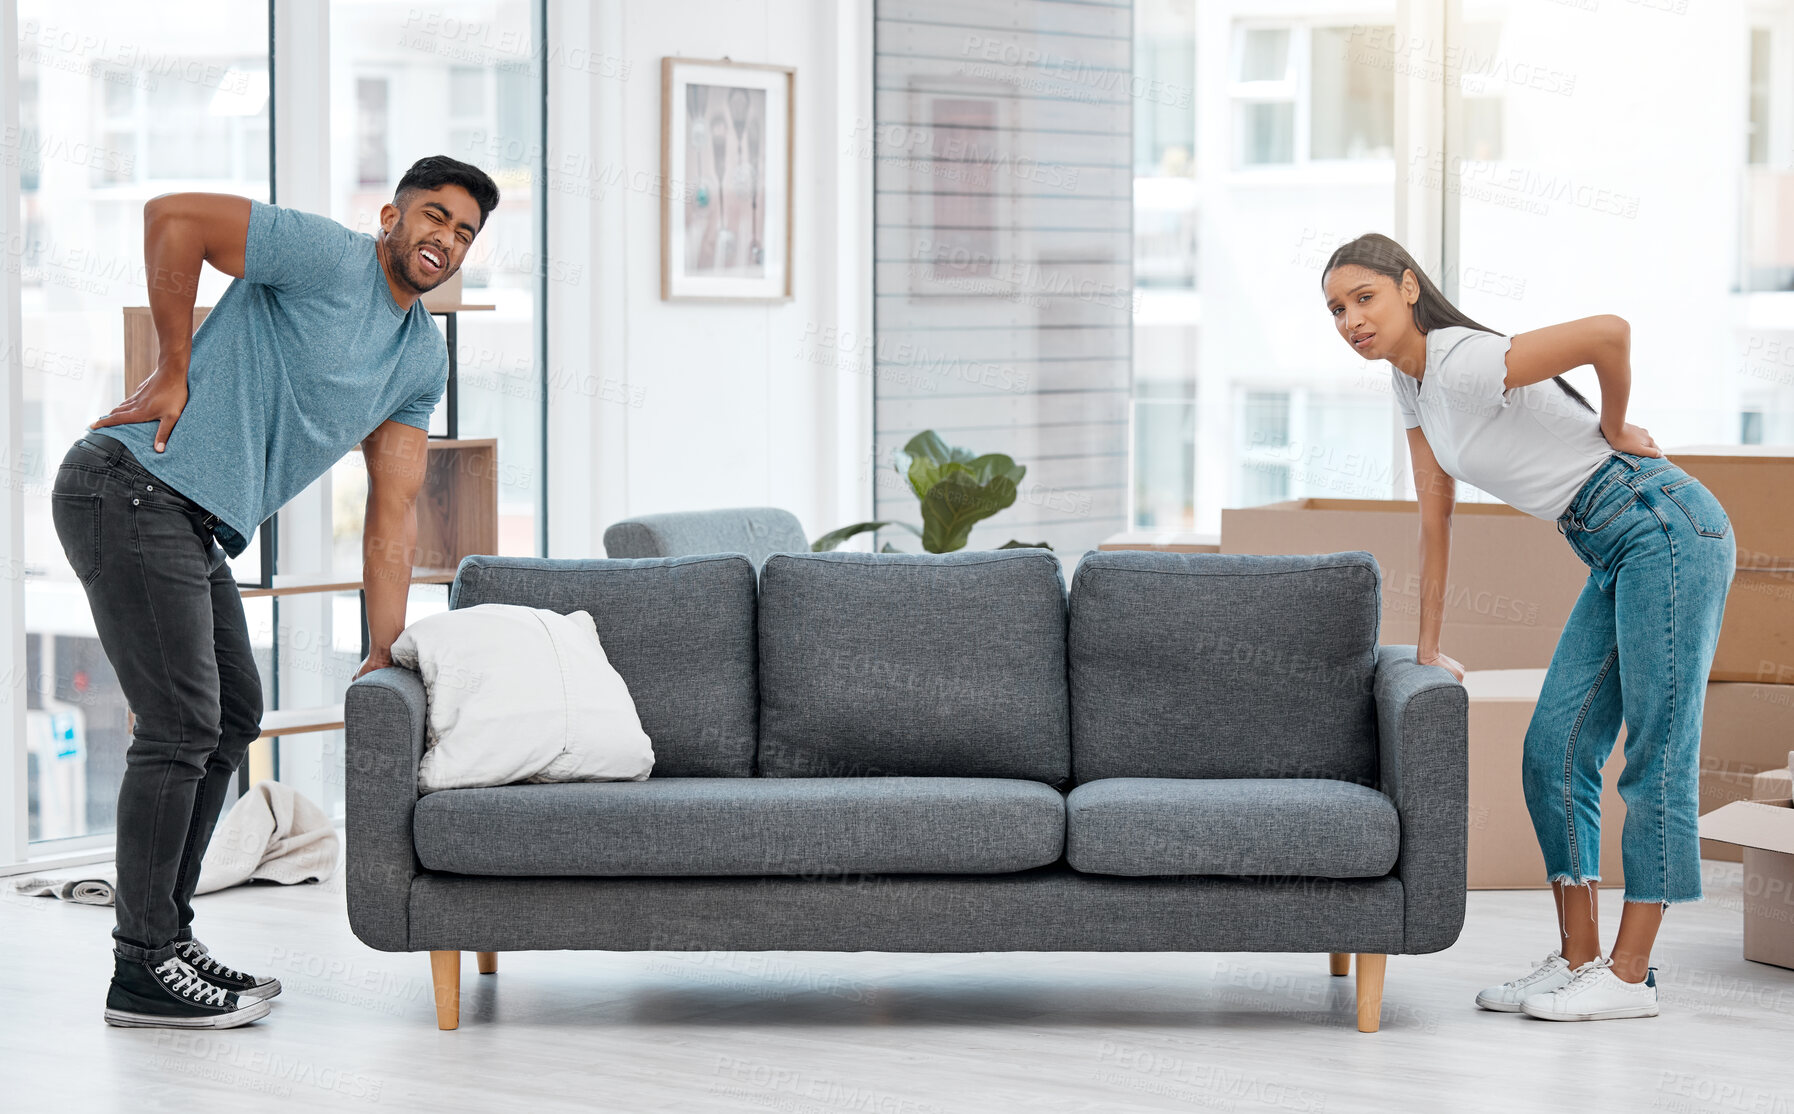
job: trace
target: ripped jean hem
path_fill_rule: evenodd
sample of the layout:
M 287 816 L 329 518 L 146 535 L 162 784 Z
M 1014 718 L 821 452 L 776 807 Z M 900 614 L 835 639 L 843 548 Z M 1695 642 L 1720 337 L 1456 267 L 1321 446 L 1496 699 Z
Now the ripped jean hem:
M 1691 896 L 1673 897 L 1635 897 L 1631 892 L 1627 892 L 1624 897 L 1624 901 L 1630 903 L 1653 904 L 1666 907 L 1670 905 L 1699 902 L 1704 900 L 1704 894 L 1697 893 Z
M 1663 906 L 1704 901 L 1704 894 L 1698 892 L 1692 895 L 1666 898 L 1649 896 L 1634 896 L 1633 891 L 1627 891 L 1622 900 L 1628 903 L 1655 904 Z M 1580 887 L 1601 881 L 1599 875 L 1588 875 L 1578 878 L 1569 872 L 1560 871 L 1549 874 L 1548 884 L 1554 885 L 1559 882 Z
M 1580 886 L 1601 881 L 1599 874 L 1577 876 L 1569 872 L 1560 871 L 1549 874 L 1548 883 L 1554 885 L 1560 881 L 1571 885 Z

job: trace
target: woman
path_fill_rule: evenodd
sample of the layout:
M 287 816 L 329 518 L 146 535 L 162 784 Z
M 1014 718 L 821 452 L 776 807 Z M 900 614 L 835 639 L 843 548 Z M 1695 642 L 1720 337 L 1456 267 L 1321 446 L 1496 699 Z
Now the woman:
M 1326 303 L 1341 337 L 1363 358 L 1390 361 L 1394 393 L 1407 431 L 1420 510 L 1421 616 L 1417 657 L 1463 678 L 1464 667 L 1441 650 L 1440 635 L 1456 480 L 1473 484 L 1527 513 L 1554 521 L 1590 572 L 1553 655 L 1524 744 L 1523 777 L 1526 799 L 1556 898 L 1560 948 L 1529 973 L 1477 995 L 1480 1007 L 1557 1021 L 1655 1016 L 1659 1010 L 1649 956 L 1666 905 L 1701 898 L 1697 814 L 1698 748 L 1706 683 L 1735 562 L 1735 542 L 1724 509 L 1704 487 L 1665 458 L 1646 430 L 1625 421 L 1630 386 L 1629 325 L 1614 315 L 1585 318 L 1506 337 L 1469 319 L 1446 300 L 1400 244 L 1371 233 L 1340 246 L 1321 275 Z M 1619 791 L 1628 808 L 1621 837 L 1626 902 L 1611 956 L 1601 955 L 1597 919 L 1601 771 L 1624 717 L 1628 732 Z M 1599 413 L 1558 375 L 1585 364 L 1593 364 L 1602 390 Z

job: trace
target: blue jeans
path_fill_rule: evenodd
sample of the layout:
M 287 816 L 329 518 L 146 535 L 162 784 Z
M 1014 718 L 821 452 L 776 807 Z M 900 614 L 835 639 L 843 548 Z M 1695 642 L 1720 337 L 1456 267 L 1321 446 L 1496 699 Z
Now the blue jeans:
M 1699 900 L 1701 892 L 1698 828 L 1699 746 L 1706 686 L 1735 565 L 1736 545 L 1729 518 L 1715 496 L 1669 460 L 1615 453 L 1587 480 L 1557 524 L 1590 572 L 1553 655 L 1524 743 L 1523 776 L 1525 795 L 1550 879 L 1580 884 L 1599 879 L 1602 772 L 1623 720 L 1626 726 L 1625 763 L 1617 788 L 1627 807 L 1621 841 L 1626 900 L 1663 904 Z

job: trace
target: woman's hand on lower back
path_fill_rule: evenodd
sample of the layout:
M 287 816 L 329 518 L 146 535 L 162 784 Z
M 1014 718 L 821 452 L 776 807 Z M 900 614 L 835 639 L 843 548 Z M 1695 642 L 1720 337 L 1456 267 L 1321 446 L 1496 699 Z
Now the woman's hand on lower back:
M 1620 452 L 1643 457 L 1662 457 L 1663 453 L 1648 431 L 1642 427 L 1626 422 L 1617 437 L 1607 437 L 1608 442 L 1613 449 Z

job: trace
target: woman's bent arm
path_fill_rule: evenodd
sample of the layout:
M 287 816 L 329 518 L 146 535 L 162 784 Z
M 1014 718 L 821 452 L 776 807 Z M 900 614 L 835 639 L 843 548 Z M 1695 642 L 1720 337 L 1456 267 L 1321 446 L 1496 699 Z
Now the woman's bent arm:
M 1439 466 L 1422 430 L 1416 427 L 1407 430 L 1416 492 L 1419 505 L 1420 611 L 1417 657 L 1421 663 L 1430 663 L 1439 657 L 1445 593 L 1449 567 L 1451 519 L 1455 501 L 1455 480 Z

